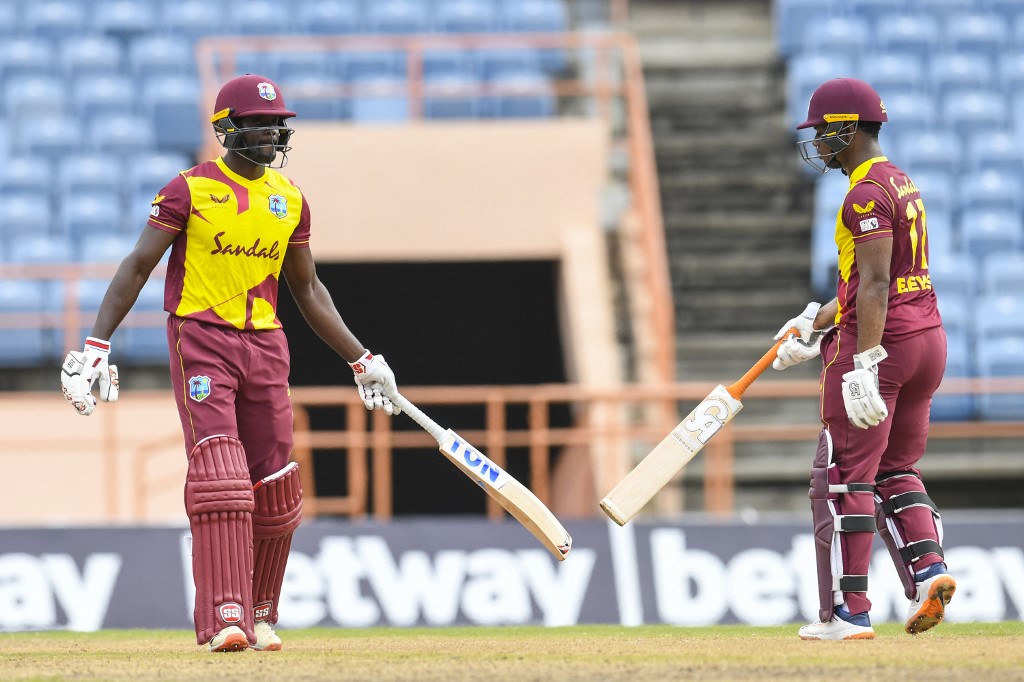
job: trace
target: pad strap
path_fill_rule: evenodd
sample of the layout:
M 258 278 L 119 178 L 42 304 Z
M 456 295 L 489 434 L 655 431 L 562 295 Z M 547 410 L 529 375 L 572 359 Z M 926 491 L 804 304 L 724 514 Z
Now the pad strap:
M 915 562 L 927 554 L 933 553 L 938 555 L 939 557 L 944 558 L 944 553 L 940 544 L 934 540 L 926 539 L 911 543 L 899 549 L 899 553 L 904 563 L 909 564 Z
M 926 493 L 922 491 L 907 491 L 893 496 L 889 499 L 881 503 L 882 512 L 887 515 L 897 514 L 910 507 L 917 506 L 925 506 L 930 507 L 934 514 L 938 515 L 938 510 L 936 505 Z
M 843 575 L 841 576 L 833 576 L 833 590 L 843 592 L 867 592 L 868 588 L 868 575 Z
M 839 494 L 852 493 L 875 493 L 875 485 L 864 483 L 848 483 L 846 484 L 829 484 L 829 493 Z
M 838 515 L 834 517 L 835 521 L 835 531 L 840 532 L 869 532 L 874 533 L 876 529 L 875 521 L 875 517 L 871 515 Z

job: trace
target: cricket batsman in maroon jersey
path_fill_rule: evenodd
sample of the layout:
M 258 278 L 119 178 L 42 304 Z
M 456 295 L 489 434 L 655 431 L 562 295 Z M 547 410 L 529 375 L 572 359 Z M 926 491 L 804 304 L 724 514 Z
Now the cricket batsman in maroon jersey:
M 825 305 L 810 303 L 802 314 L 786 323 L 776 336 L 778 340 L 793 326 L 801 333 L 787 337 L 773 365 L 778 371 L 820 355 L 822 359 L 820 406 L 823 428 L 812 469 L 810 490 L 819 585 L 819 621 L 799 629 L 800 638 L 814 640 L 872 639 L 875 635 L 869 620 L 870 602 L 866 595 L 873 534 L 877 530 L 885 540 L 910 602 L 905 631 L 917 634 L 938 625 L 957 586 L 943 561 L 941 518 L 929 496 L 916 466 L 926 449 L 931 401 L 945 371 L 946 339 L 929 274 L 926 210 L 914 181 L 884 156 L 877 135 L 887 116 L 882 100 L 869 84 L 850 78 L 837 78 L 822 84 L 811 97 L 807 119 L 796 128 L 814 130 L 814 138 L 799 143 L 802 158 L 818 170 L 840 169 L 851 183 L 837 216 L 835 236 L 839 258 L 838 297 Z
M 351 367 L 366 408 L 400 413 L 390 398 L 398 391 L 393 373 L 381 355 L 370 354 L 347 327 L 317 274 L 310 249 L 310 210 L 303 193 L 276 169 L 285 164 L 292 132 L 286 120 L 293 116 L 274 81 L 257 75 L 244 75 L 225 83 L 218 95 L 211 120 L 225 155 L 178 173 L 153 200 L 148 225 L 113 277 L 83 352 L 71 351 L 63 363 L 61 381 L 65 396 L 80 414 L 91 415 L 96 403 L 92 388 L 97 381 L 101 400 L 114 401 L 118 396 L 117 367 L 108 363 L 112 336 L 165 251 L 171 249 L 164 285 L 171 377 L 189 460 L 184 503 L 191 524 L 197 642 L 214 651 L 280 651 L 283 642 L 273 629 L 292 535 L 301 520 L 302 496 L 297 463 L 288 462 L 292 447 L 292 417 L 288 381 L 290 361 L 287 341 L 276 313 L 280 275 L 284 276 L 304 319 Z

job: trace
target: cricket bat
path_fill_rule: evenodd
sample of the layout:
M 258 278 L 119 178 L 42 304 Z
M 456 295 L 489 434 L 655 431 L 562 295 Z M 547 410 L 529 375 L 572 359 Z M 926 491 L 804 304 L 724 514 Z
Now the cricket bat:
M 601 509 L 620 526 L 624 525 L 694 457 L 698 454 L 711 438 L 735 417 L 743 407 L 741 400 L 743 394 L 750 385 L 773 362 L 779 348 L 791 333 L 798 333 L 792 327 L 762 358 L 735 383 L 727 387 L 719 385 L 674 428 L 600 503 Z
M 483 489 L 528 530 L 560 561 L 565 559 L 572 546 L 572 539 L 555 516 L 531 491 L 485 456 L 455 432 L 441 427 L 401 394 L 393 396 L 392 401 L 397 405 L 438 442 L 440 452 Z

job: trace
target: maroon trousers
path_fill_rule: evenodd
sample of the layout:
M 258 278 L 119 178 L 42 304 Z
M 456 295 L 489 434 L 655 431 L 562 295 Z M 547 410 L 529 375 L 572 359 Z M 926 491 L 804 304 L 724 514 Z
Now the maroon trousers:
M 926 449 L 932 396 L 942 380 L 946 359 L 946 336 L 940 326 L 910 337 L 883 343 L 889 357 L 879 364 L 879 390 L 890 412 L 887 419 L 877 426 L 866 429 L 855 427 L 848 419 L 841 391 L 843 374 L 854 369 L 853 356 L 857 351 L 857 338 L 836 329 L 824 337 L 821 346 L 823 369 L 821 375 L 821 419 L 832 440 L 832 459 L 842 483 L 873 483 L 906 474 L 903 478 L 916 480 L 914 487 L 924 492 L 917 466 Z M 872 533 L 867 532 L 838 533 L 843 573 L 849 575 L 867 575 L 871 557 Z M 899 516 L 898 523 L 902 541 L 908 543 L 932 540 L 941 545 L 940 530 L 929 507 L 921 506 Z M 874 515 L 876 502 L 887 502 L 876 495 L 876 501 L 863 494 L 842 494 L 834 502 L 836 514 Z M 868 611 L 871 604 L 864 592 L 845 592 L 843 596 L 852 614 Z M 940 555 L 931 553 L 915 560 L 914 568 L 918 570 L 942 560 Z M 833 578 L 819 575 L 819 582 Z

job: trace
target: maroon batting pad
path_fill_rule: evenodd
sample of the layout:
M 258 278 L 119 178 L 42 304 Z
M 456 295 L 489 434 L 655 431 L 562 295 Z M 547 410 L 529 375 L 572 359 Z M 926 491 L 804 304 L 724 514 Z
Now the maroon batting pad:
M 291 462 L 278 472 L 259 481 L 253 486 L 255 507 L 252 517 L 254 552 L 253 594 L 254 620 L 276 623 L 278 619 L 278 603 L 293 534 L 301 522 L 302 512 L 302 492 L 297 463 Z
M 242 628 L 251 644 L 256 641 L 251 614 L 253 544 L 252 531 L 253 493 L 242 443 L 236 439 L 226 436 L 214 436 L 198 442 L 190 455 L 185 492 L 185 504 L 192 532 L 192 558 L 196 595 L 194 612 L 197 643 L 206 643 L 225 627 L 233 625 Z

